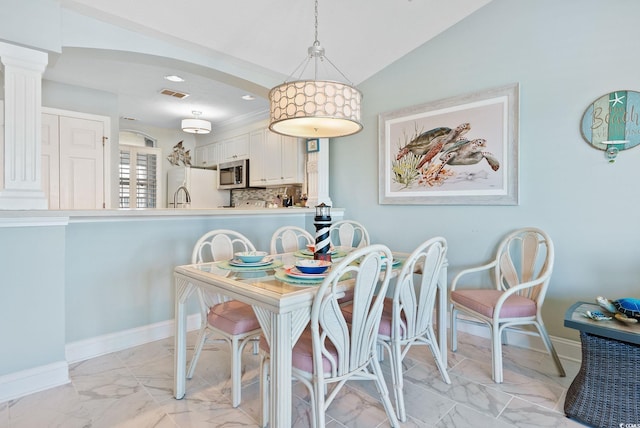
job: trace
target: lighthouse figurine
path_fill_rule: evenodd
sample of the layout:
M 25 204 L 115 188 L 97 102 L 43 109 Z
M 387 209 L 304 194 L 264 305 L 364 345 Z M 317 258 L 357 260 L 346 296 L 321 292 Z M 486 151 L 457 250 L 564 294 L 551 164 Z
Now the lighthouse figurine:
M 331 224 L 330 208 L 332 207 L 322 203 L 316 206 L 316 214 L 314 220 L 314 224 L 316 228 L 316 237 L 314 257 L 315 260 L 322 260 L 331 261 L 330 242 L 330 236 L 329 231 Z

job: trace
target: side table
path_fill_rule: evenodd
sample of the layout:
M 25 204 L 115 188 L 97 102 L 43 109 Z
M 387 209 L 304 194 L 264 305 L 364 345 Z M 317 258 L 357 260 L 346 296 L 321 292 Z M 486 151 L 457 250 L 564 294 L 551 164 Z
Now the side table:
M 609 321 L 594 321 L 582 315 L 587 311 L 603 311 L 598 305 L 584 302 L 578 302 L 571 306 L 565 314 L 564 326 L 579 330 L 582 348 L 582 361 L 580 370 L 568 389 L 564 406 L 565 414 L 569 417 L 595 427 L 640 426 L 640 324 L 627 325 L 613 319 Z

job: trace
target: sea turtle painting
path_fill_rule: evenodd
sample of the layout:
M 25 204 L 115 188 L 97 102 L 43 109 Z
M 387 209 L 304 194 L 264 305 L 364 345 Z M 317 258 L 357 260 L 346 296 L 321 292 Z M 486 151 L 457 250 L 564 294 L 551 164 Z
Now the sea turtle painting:
M 429 162 L 442 150 L 446 150 L 449 145 L 454 144 L 457 140 L 468 132 L 471 128 L 470 123 L 462 123 L 447 134 L 435 137 L 431 140 L 429 151 L 424 156 L 417 166 L 418 169 L 428 162 Z
M 396 160 L 400 160 L 410 152 L 417 156 L 421 156 L 427 154 L 433 146 L 434 140 L 447 135 L 451 132 L 451 128 L 445 127 L 439 127 L 423 132 L 414 138 L 398 152 Z
M 500 168 L 500 162 L 496 156 L 486 150 L 487 140 L 483 138 L 473 138 L 467 137 L 472 128 L 471 122 L 463 122 L 454 127 L 443 126 L 433 127 L 426 132 L 416 133 L 407 143 L 398 150 L 396 160 L 392 162 L 393 181 L 407 188 L 415 186 L 427 186 L 431 187 L 444 185 L 448 180 L 453 178 L 452 183 L 469 183 L 478 179 L 489 180 L 490 173 L 488 169 L 481 169 L 472 173 L 468 169 L 462 168 L 458 171 L 454 168 L 450 168 L 446 166 L 465 166 L 479 164 L 484 158 L 494 172 Z M 458 173 L 465 175 L 463 180 L 455 178 Z
M 459 140 L 449 146 L 438 158 L 442 163 L 440 167 L 435 174 L 436 178 L 446 165 L 470 165 L 477 164 L 485 158 L 493 171 L 497 171 L 500 166 L 498 159 L 492 153 L 485 151 L 486 147 L 486 140 L 481 138 L 471 140 Z

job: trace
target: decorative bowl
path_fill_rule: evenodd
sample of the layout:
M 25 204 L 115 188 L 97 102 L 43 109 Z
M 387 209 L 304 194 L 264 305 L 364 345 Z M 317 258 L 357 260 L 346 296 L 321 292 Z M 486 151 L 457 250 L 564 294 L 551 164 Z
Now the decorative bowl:
M 264 251 L 247 251 L 243 252 L 239 252 L 235 253 L 235 257 L 239 259 L 245 263 L 256 263 L 262 261 L 268 253 Z
M 301 272 L 305 274 L 319 274 L 323 273 L 331 266 L 331 262 L 323 260 L 316 260 L 302 259 L 297 261 L 296 262 L 296 268 Z

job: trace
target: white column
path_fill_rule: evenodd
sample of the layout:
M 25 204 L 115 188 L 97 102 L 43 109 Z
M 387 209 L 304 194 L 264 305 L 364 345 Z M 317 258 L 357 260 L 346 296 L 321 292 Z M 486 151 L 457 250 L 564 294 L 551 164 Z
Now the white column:
M 0 61 L 4 68 L 4 114 L 0 121 L 4 121 L 4 141 L 0 141 L 0 151 L 2 172 L 0 176 L 0 209 L 47 209 L 47 199 L 42 189 L 41 170 L 41 89 L 42 75 L 48 62 L 48 55 L 43 52 L 0 42 Z
M 333 206 L 329 193 L 329 138 L 320 138 L 318 143 L 320 151 L 308 153 L 307 164 L 307 178 L 308 194 L 307 207 L 314 207 L 322 202 L 326 205 Z

